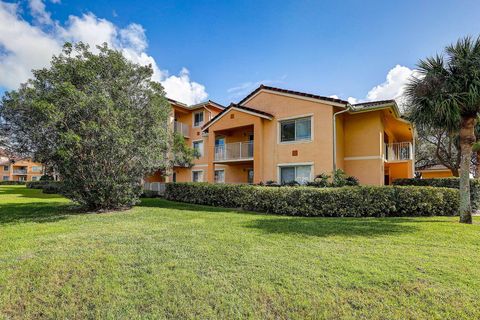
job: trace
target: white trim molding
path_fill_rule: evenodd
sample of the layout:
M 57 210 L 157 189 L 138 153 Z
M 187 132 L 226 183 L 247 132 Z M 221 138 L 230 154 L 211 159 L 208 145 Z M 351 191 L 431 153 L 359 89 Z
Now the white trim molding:
M 248 114 L 256 116 L 267 119 L 268 120 L 272 120 L 273 118 L 269 116 L 251 111 L 235 107 L 229 107 L 230 109 L 225 112 L 211 122 L 209 122 L 203 129 L 202 127 L 202 131 L 206 130 L 209 127 L 222 118 L 231 111 L 234 110 Z
M 301 163 L 285 163 L 277 164 L 277 183 L 281 183 L 281 168 L 283 167 L 287 167 L 306 166 L 311 166 L 310 176 L 309 180 L 312 181 L 314 176 L 315 176 L 314 172 L 315 172 L 314 162 L 305 162 Z

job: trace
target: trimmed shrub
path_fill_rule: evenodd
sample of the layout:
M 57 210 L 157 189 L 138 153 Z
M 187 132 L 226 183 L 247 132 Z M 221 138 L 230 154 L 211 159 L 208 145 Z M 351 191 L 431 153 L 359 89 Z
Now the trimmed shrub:
M 393 184 L 397 186 L 422 186 L 439 187 L 448 188 L 459 189 L 459 178 L 454 177 L 452 178 L 442 178 L 420 179 L 414 179 L 416 178 L 408 179 L 398 179 L 394 180 Z M 472 207 L 475 211 L 480 209 L 480 179 L 470 179 L 471 197 Z
M 56 181 L 49 181 L 49 183 L 45 185 L 43 185 L 42 190 L 43 188 L 43 193 L 48 194 L 63 194 L 63 189 L 64 187 L 62 182 Z
M 0 181 L 0 185 L 24 185 L 27 183 L 24 181 Z
M 383 187 L 365 186 L 334 188 L 314 188 L 310 187 L 276 188 L 257 186 L 198 183 L 167 183 L 166 187 L 165 198 L 170 200 L 198 204 L 208 205 L 284 215 L 330 217 L 374 217 L 397 216 L 427 216 L 440 215 L 451 216 L 457 214 L 459 202 L 458 190 L 450 188 L 418 187 L 414 186 L 406 187 L 387 186 Z
M 43 189 L 44 186 L 49 184 L 53 182 L 51 181 L 30 181 L 26 183 L 26 187 L 28 188 L 35 189 Z

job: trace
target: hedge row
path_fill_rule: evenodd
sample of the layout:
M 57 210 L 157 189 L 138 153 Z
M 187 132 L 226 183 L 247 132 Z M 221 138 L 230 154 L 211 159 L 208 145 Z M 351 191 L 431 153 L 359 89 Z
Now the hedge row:
M 27 182 L 21 181 L 0 181 L 0 185 L 25 185 L 26 183 Z
M 440 215 L 449 216 L 457 214 L 459 202 L 458 190 L 450 188 L 418 187 L 397 187 L 393 186 L 379 187 L 368 186 L 333 188 L 314 188 L 308 187 L 280 188 L 240 185 L 197 183 L 168 183 L 166 187 L 165 198 L 170 200 L 190 203 L 232 208 L 238 208 L 246 210 L 284 215 L 303 216 L 336 217 L 374 217 L 397 216 L 427 216 Z
M 42 189 L 43 193 L 50 194 L 61 194 L 62 192 L 63 187 L 63 183 L 59 181 L 31 181 L 26 184 L 27 189 L 28 188 L 37 189 Z
M 459 178 L 455 177 L 451 178 L 442 178 L 420 179 L 398 179 L 393 182 L 394 185 L 399 186 L 420 186 L 441 187 L 448 188 L 459 189 Z M 471 197 L 472 207 L 475 211 L 480 209 L 480 179 L 470 179 Z

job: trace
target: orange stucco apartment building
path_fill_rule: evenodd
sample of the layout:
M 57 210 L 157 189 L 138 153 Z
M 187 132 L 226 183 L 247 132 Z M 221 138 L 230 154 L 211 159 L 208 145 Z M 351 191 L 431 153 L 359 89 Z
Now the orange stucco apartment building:
M 26 158 L 24 159 L 13 156 L 7 153 L 2 149 L 0 149 L 0 181 L 38 181 L 43 174 L 44 171 L 41 163 L 34 162 Z
M 394 100 L 377 101 L 352 105 L 342 100 L 261 85 L 238 103 L 225 107 L 211 101 L 189 107 L 171 99 L 173 129 L 184 136 L 188 145 L 198 150 L 201 155 L 190 168 L 175 167 L 171 176 L 162 178 L 158 172 L 147 181 L 202 182 L 231 183 L 257 183 L 271 181 L 280 183 L 294 180 L 301 183 L 310 180 L 320 173 L 331 173 L 334 168 L 342 169 L 349 175 L 356 176 L 363 185 L 380 185 L 389 184 L 396 178 L 411 178 L 414 174 L 414 130 L 411 123 L 401 118 L 398 108 Z

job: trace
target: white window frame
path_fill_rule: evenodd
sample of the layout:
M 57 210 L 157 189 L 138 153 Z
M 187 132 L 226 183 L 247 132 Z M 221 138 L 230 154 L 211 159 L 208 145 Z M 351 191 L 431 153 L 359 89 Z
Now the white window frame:
M 313 142 L 314 138 L 314 118 L 313 114 L 305 114 L 301 115 L 298 115 L 290 117 L 282 118 L 278 119 L 277 122 L 277 143 L 280 144 L 289 144 L 308 143 Z M 311 132 L 310 139 L 306 139 L 289 141 L 281 141 L 281 123 L 285 121 L 290 121 L 304 118 L 308 118 L 309 116 L 310 120 L 310 124 Z
M 204 148 L 205 143 L 203 139 L 199 139 L 197 140 L 193 140 L 192 143 L 192 148 L 194 148 L 194 144 L 200 142 L 201 142 L 201 148 L 199 148 L 200 150 L 200 158 L 204 157 L 205 153 L 204 152 L 205 149 Z
M 204 170 L 192 170 L 192 174 L 191 179 L 192 177 L 192 182 L 204 182 Z M 200 181 L 194 181 L 194 173 L 196 172 L 201 173 L 201 177 Z
M 8 176 L 3 176 L 2 179 L 2 181 L 9 181 L 10 179 L 10 177 Z
M 193 112 L 192 121 L 192 127 L 194 128 L 198 128 L 202 126 L 205 122 L 205 114 L 204 110 L 199 111 Z M 196 114 L 200 114 L 201 112 L 203 116 L 202 115 L 203 120 L 202 121 L 199 125 L 195 125 L 195 116 Z
M 32 181 L 39 181 L 40 177 L 36 176 L 32 176 Z
M 277 183 L 281 184 L 281 168 L 284 167 L 292 167 L 305 166 L 309 166 L 311 167 L 309 181 L 313 181 L 314 173 L 315 171 L 313 162 L 305 162 L 303 163 L 286 163 L 278 164 L 277 167 Z M 295 171 L 295 175 L 296 177 L 296 173 Z
M 218 183 L 225 183 L 225 169 L 215 169 L 214 172 L 214 179 L 215 181 L 213 182 Z M 217 171 L 223 171 L 223 181 L 216 181 L 215 178 L 215 172 Z
M 10 165 L 3 165 L 3 171 L 9 171 L 10 169 Z

